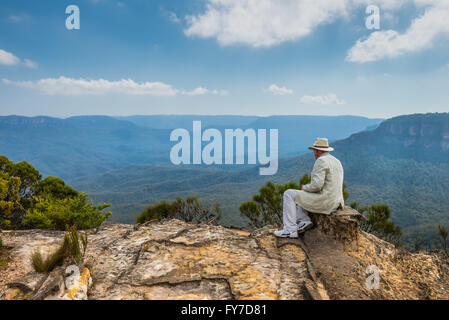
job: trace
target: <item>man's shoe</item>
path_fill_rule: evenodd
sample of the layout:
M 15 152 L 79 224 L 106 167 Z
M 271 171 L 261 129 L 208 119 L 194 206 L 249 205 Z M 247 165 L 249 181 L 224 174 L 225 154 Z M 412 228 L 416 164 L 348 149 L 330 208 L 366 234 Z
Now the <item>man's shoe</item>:
M 308 230 L 312 228 L 313 227 L 313 223 L 310 221 L 301 221 L 298 225 L 298 233 L 303 233 Z
M 277 230 L 279 231 L 275 231 L 274 234 L 276 237 L 285 238 L 297 238 L 298 236 L 298 231 L 289 232 L 285 230 Z

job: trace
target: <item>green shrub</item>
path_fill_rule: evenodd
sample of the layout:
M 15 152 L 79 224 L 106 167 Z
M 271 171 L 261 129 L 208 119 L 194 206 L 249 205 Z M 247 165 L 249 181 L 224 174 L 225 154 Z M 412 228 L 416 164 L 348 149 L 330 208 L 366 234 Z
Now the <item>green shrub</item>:
M 149 206 L 143 210 L 143 211 L 137 218 L 137 223 L 143 223 L 147 221 L 173 218 L 182 220 L 188 222 L 196 222 L 194 223 L 207 222 L 213 220 L 217 222 L 221 219 L 221 210 L 218 204 L 214 204 L 212 208 L 208 208 L 204 207 L 201 201 L 195 196 L 186 197 L 186 200 L 179 198 L 172 202 L 162 201 Z
M 449 256 L 449 253 L 447 247 L 448 231 L 443 226 L 439 225 L 438 226 L 438 232 L 440 239 L 441 246 L 446 255 Z
M 249 219 L 250 225 L 255 228 L 260 228 L 266 225 L 270 225 L 281 226 L 283 222 L 283 195 L 286 190 L 291 189 L 295 189 L 300 190 L 305 185 L 311 183 L 311 175 L 306 174 L 299 180 L 299 184 L 292 181 L 285 184 L 279 184 L 275 185 L 273 182 L 269 181 L 264 186 L 259 189 L 259 194 L 254 195 L 251 201 L 242 203 L 239 208 L 241 215 Z M 343 195 L 345 200 L 349 197 L 349 193 L 346 189 L 346 184 L 343 184 Z
M 221 217 L 221 212 L 220 208 L 218 204 L 214 204 L 212 208 L 205 208 L 200 200 L 195 196 L 187 197 L 185 201 L 179 198 L 175 201 L 176 215 L 175 217 L 181 220 L 188 222 L 196 222 L 194 223 L 207 222 L 213 220 L 218 221 Z
M 29 209 L 26 214 L 23 225 L 30 228 L 64 230 L 69 226 L 74 226 L 79 230 L 89 229 L 97 227 L 109 217 L 113 213 L 109 212 L 103 213 L 104 209 L 108 208 L 110 204 L 93 205 L 93 202 L 88 200 L 86 194 L 81 193 L 72 198 L 58 199 L 48 195 L 35 199 L 36 202 L 33 208 Z
M 62 179 L 55 177 L 47 177 L 38 183 L 35 190 L 37 195 L 50 195 L 57 199 L 74 198 L 80 194 L 71 187 L 65 184 L 65 183 Z
M 26 162 L 14 163 L 4 156 L 0 156 L 0 228 L 11 229 L 22 229 L 26 227 L 31 228 L 65 230 L 67 226 L 76 226 L 79 230 L 97 227 L 110 216 L 110 212 L 103 213 L 104 209 L 109 208 L 109 204 L 93 205 L 93 201 L 89 201 L 86 194 L 80 193 L 65 184 L 64 180 L 54 177 L 48 177 L 43 180 L 41 174 L 30 164 Z
M 170 203 L 164 200 L 164 201 L 159 202 L 149 206 L 143 210 L 141 214 L 137 218 L 137 223 L 143 223 L 147 221 L 157 220 L 161 220 L 165 218 L 174 218 L 176 214 L 176 203 L 172 202 Z
M 0 238 L 0 267 L 5 266 L 7 266 L 8 262 L 7 264 L 7 261 L 3 261 L 2 257 L 3 249 L 3 244 L 1 236 Z M 1 229 L 0 232 L 1 234 Z
M 258 228 L 268 225 L 274 225 L 278 226 L 282 225 L 283 220 L 282 207 L 283 193 L 289 189 L 300 189 L 301 186 L 310 182 L 310 177 L 306 175 L 302 177 L 299 185 L 293 181 L 283 185 L 280 184 L 276 185 L 273 182 L 269 181 L 264 186 L 259 189 L 259 194 L 253 196 L 252 201 L 242 203 L 239 208 L 241 215 L 249 219 L 251 226 Z
M 395 245 L 398 246 L 401 244 L 402 230 L 397 226 L 390 220 L 391 216 L 391 211 L 387 204 L 376 204 L 359 208 L 358 208 L 357 204 L 354 204 L 355 208 L 361 213 L 365 216 L 366 220 L 361 222 L 361 229 Z
M 73 226 L 65 236 L 63 242 L 57 250 L 49 255 L 44 259 L 39 251 L 34 252 L 31 257 L 31 261 L 33 268 L 36 272 L 51 272 L 56 266 L 61 265 L 66 261 L 70 264 L 78 264 L 82 262 L 87 246 L 87 235 L 78 233 L 77 229 Z
M 50 254 L 44 260 L 41 253 L 37 251 L 32 254 L 31 258 L 33 267 L 36 272 L 51 272 L 57 265 L 61 265 L 64 261 L 66 249 L 66 245 L 65 240 L 63 244 L 55 252 Z

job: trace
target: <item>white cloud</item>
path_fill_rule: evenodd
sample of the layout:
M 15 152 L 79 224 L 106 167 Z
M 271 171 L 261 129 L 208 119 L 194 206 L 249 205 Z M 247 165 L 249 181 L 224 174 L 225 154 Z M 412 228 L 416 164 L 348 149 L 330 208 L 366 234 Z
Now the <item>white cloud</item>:
M 185 31 L 186 36 L 197 36 L 201 38 L 216 38 L 221 45 L 246 44 L 255 47 L 266 47 L 276 45 L 283 42 L 296 40 L 310 34 L 315 27 L 324 23 L 328 23 L 345 11 L 346 0 L 311 1 L 305 0 L 294 1 L 250 0 L 208 0 L 205 13 L 195 16 L 186 16 L 188 27 Z
M 200 87 L 197 88 L 191 91 L 187 91 L 183 90 L 181 93 L 184 95 L 192 96 L 207 95 L 205 94 L 219 95 L 223 96 L 228 94 L 229 93 L 225 90 L 210 90 L 206 88 Z
M 333 104 L 342 105 L 347 103 L 343 100 L 340 100 L 337 96 L 336 94 L 330 93 L 330 94 L 323 96 L 308 96 L 308 95 L 301 97 L 300 102 L 304 104 L 321 104 L 326 105 Z
M 168 13 L 168 18 L 171 22 L 176 23 L 180 23 L 181 21 L 178 17 L 174 12 L 168 12 L 167 15 Z
M 13 54 L 9 52 L 0 49 L 0 65 L 14 66 L 18 65 L 22 63 L 22 60 Z M 28 59 L 24 59 L 23 61 L 23 65 L 30 68 L 37 68 L 37 64 L 34 62 Z
M 28 59 L 24 59 L 24 64 L 28 67 L 34 69 L 38 68 L 37 67 L 37 63 L 35 63 L 35 62 Z
M 20 59 L 13 54 L 11 53 L 0 49 L 0 65 L 6 65 L 10 66 L 19 64 L 20 63 Z
M 130 79 L 123 79 L 119 81 L 110 81 L 102 79 L 97 80 L 75 79 L 65 77 L 55 78 L 42 79 L 35 82 L 31 81 L 11 81 L 7 79 L 3 79 L 3 84 L 12 85 L 25 88 L 36 89 L 48 95 L 100 95 L 113 92 L 118 93 L 132 95 L 168 96 L 174 96 L 177 94 L 177 90 L 170 85 L 159 82 L 151 82 L 137 83 Z
M 341 18 L 348 18 L 350 12 L 362 6 L 374 4 L 380 5 L 382 10 L 386 11 L 399 9 L 404 3 L 412 0 L 286 0 L 282 1 L 266 0 L 207 0 L 205 12 L 195 15 L 186 16 L 187 27 L 184 31 L 188 37 L 216 38 L 220 45 L 226 46 L 236 44 L 242 44 L 254 47 L 268 47 L 291 41 L 295 41 L 311 34 L 318 26 L 332 23 Z
M 293 90 L 288 89 L 285 87 L 280 87 L 275 84 L 273 84 L 269 86 L 268 91 L 276 95 L 280 95 L 293 94 Z
M 58 78 L 43 79 L 36 81 L 13 81 L 6 79 L 2 79 L 3 84 L 37 90 L 47 95 L 101 95 L 111 93 L 116 93 L 130 95 L 163 96 L 175 96 L 179 94 L 193 96 L 208 94 L 225 96 L 228 92 L 224 90 L 211 90 L 201 87 L 199 87 L 191 91 L 179 90 L 168 84 L 160 82 L 148 82 L 138 83 L 131 79 L 122 79 L 118 81 L 110 81 L 103 79 L 93 80 L 68 78 L 62 76 Z
M 430 5 L 422 15 L 413 20 L 409 28 L 402 34 L 394 30 L 390 30 L 373 32 L 368 38 L 358 40 L 354 47 L 350 49 L 346 58 L 346 61 L 363 63 L 376 61 L 387 58 L 395 58 L 410 52 L 416 52 L 433 47 L 435 41 L 441 36 L 449 37 L 449 1 L 435 0 L 414 0 L 417 5 Z
M 179 19 L 176 13 L 167 10 L 162 7 L 160 7 L 161 15 L 167 18 L 170 22 L 175 23 L 181 23 L 181 19 Z

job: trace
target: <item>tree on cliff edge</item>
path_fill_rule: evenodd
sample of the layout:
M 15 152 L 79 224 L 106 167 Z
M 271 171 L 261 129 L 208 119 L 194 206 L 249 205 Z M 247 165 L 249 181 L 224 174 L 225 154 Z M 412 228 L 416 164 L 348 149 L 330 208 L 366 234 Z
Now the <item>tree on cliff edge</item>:
M 4 156 L 0 156 L 0 229 L 40 228 L 45 229 L 64 230 L 74 225 L 79 229 L 86 229 L 96 227 L 109 217 L 112 213 L 103 211 L 111 205 L 107 204 L 94 205 L 92 201 L 89 201 L 86 194 L 80 193 L 65 184 L 64 180 L 54 177 L 48 177 L 42 180 L 42 175 L 31 164 L 24 162 L 14 163 Z
M 311 182 L 311 175 L 306 174 L 299 180 L 299 184 L 293 181 L 291 181 L 285 184 L 279 184 L 275 185 L 273 182 L 269 181 L 264 186 L 259 189 L 259 194 L 254 195 L 251 201 L 242 203 L 239 209 L 242 216 L 248 218 L 252 227 L 259 228 L 268 225 L 273 225 L 278 226 L 282 225 L 283 217 L 283 195 L 286 190 L 291 189 L 295 189 L 300 190 L 302 186 Z M 346 183 L 343 186 L 343 195 L 345 200 L 349 197 L 349 193 L 346 189 Z
M 167 219 L 177 219 L 188 222 L 200 223 L 201 222 L 212 222 L 210 221 L 218 222 L 221 218 L 222 213 L 219 205 L 215 204 L 210 208 L 203 205 L 202 201 L 195 196 L 190 196 L 185 199 L 179 198 L 172 202 L 162 201 L 151 205 L 144 209 L 141 214 L 137 218 L 137 223 L 143 223 L 147 221 Z

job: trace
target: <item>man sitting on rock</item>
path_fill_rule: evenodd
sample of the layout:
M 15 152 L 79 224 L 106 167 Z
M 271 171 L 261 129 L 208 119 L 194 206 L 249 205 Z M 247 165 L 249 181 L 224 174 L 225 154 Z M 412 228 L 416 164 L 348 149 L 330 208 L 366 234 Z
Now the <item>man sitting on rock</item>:
M 344 206 L 343 189 L 343 168 L 340 161 L 328 152 L 335 150 L 330 147 L 326 138 L 317 138 L 315 144 L 308 149 L 313 150 L 316 161 L 311 174 L 311 183 L 303 186 L 302 185 L 301 190 L 290 189 L 285 191 L 283 195 L 283 220 L 284 228 L 274 232 L 275 236 L 280 237 L 288 237 L 293 238 L 298 237 L 298 233 L 302 233 L 311 228 L 313 224 L 307 212 L 329 214 Z

